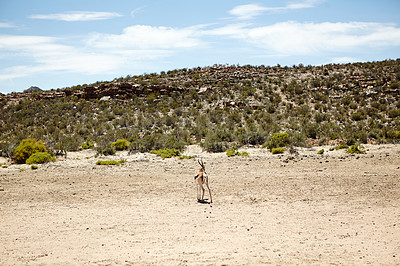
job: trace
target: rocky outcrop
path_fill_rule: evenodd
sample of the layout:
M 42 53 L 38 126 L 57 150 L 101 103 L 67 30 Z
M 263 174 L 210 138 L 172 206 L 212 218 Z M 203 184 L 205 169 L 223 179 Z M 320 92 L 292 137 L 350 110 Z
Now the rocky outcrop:
M 6 95 L 1 95 L 1 98 L 11 101 L 18 101 L 24 99 L 52 99 L 70 96 L 88 100 L 93 99 L 99 99 L 103 97 L 108 97 L 114 99 L 128 99 L 134 96 L 145 96 L 151 93 L 162 95 L 169 95 L 175 91 L 181 91 L 184 89 L 169 86 L 167 85 L 142 85 L 125 82 L 119 83 L 113 82 L 111 83 L 102 83 L 97 86 L 87 86 L 76 90 L 70 89 L 66 89 L 54 91 L 28 92 L 18 93 L 14 93 Z
M 83 89 L 83 91 L 72 93 L 72 96 L 76 96 L 79 98 L 83 98 L 87 100 L 92 99 L 99 99 L 108 96 L 115 99 L 125 99 L 130 98 L 134 96 L 145 96 L 152 93 L 163 95 L 167 94 L 168 95 L 175 91 L 182 91 L 182 89 L 168 86 L 166 85 L 151 85 L 147 86 L 145 85 L 133 84 L 125 82 L 123 83 L 117 83 L 101 84 L 97 87 L 93 86 L 88 86 Z
M 241 89 L 246 89 L 250 87 L 262 90 L 273 90 L 286 94 L 292 90 L 296 94 L 301 94 L 303 90 L 339 99 L 353 91 L 360 95 L 371 97 L 382 94 L 393 97 L 399 97 L 399 81 L 400 73 L 399 69 L 400 59 L 395 60 L 371 63 L 340 65 L 329 65 L 316 67 L 299 65 L 300 66 L 286 67 L 276 66 L 272 67 L 266 66 L 247 66 L 217 65 L 200 68 L 174 70 L 167 73 L 143 75 L 116 79 L 111 82 L 104 82 L 49 91 L 42 91 L 36 87 L 32 87 L 22 93 L 16 93 L 0 96 L 0 98 L 12 101 L 17 101 L 21 99 L 51 99 L 63 97 L 75 97 L 88 100 L 105 98 L 110 99 L 129 99 L 133 97 L 145 97 L 151 93 L 158 98 L 163 95 L 170 95 L 174 92 L 178 92 L 195 89 L 199 94 L 204 94 L 216 88 L 226 88 L 234 90 Z M 233 105 L 229 101 L 225 106 Z

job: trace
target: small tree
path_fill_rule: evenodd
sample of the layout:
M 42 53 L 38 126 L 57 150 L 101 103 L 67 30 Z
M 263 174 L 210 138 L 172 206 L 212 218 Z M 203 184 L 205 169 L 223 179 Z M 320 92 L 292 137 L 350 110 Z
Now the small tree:
M 130 142 L 128 140 L 124 139 L 119 139 L 111 144 L 113 145 L 111 146 L 115 147 L 116 150 L 125 150 L 129 148 L 130 144 Z
M 47 151 L 45 146 L 43 142 L 39 140 L 29 138 L 21 141 L 21 142 L 14 152 L 14 159 L 17 163 L 21 164 L 25 163 L 28 158 L 33 154 L 37 152 L 45 152 Z
M 290 144 L 289 135 L 288 133 L 275 133 L 271 138 L 267 145 L 270 151 L 275 148 L 284 147 Z
M 50 154 L 46 152 L 37 152 L 33 154 L 26 160 L 27 165 L 28 164 L 40 164 L 49 162 L 53 162 L 57 159 Z

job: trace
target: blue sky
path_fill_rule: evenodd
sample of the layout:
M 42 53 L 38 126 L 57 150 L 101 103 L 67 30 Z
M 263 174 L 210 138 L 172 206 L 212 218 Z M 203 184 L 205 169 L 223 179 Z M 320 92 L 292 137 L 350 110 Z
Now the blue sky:
M 5 93 L 24 90 L 32 86 L 37 86 L 45 90 L 61 88 L 81 84 L 112 80 L 119 77 L 217 64 L 246 65 L 296 65 L 300 63 L 306 65 L 374 61 L 400 58 L 400 0 L 267 0 L 263 1 L 215 0 L 192 1 L 184 0 L 115 0 L 111 1 L 71 0 L 65 1 L 33 0 L 0 0 L 0 92 Z

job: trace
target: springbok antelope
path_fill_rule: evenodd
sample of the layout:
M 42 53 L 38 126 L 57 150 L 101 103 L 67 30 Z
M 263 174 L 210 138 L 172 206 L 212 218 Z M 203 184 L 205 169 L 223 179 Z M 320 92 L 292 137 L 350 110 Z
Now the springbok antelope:
M 194 178 L 197 185 L 197 198 L 198 202 L 204 202 L 204 198 L 205 188 L 203 187 L 204 183 L 206 185 L 209 192 L 210 198 L 210 203 L 212 203 L 212 199 L 211 192 L 208 182 L 208 177 L 206 173 L 204 164 L 202 160 L 198 160 L 198 162 L 201 167 L 198 173 Z M 200 200 L 200 194 L 202 190 L 202 195 Z

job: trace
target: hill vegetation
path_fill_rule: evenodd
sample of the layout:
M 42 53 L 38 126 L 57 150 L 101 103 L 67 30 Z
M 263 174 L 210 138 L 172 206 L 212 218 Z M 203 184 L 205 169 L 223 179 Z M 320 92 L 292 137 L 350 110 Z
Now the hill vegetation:
M 118 148 L 116 141 L 132 152 L 137 151 L 143 152 L 168 148 L 182 150 L 187 145 L 197 143 L 207 150 L 213 152 L 225 151 L 230 148 L 235 149 L 243 145 L 265 145 L 272 149 L 275 142 L 274 133 L 284 133 L 286 146 L 304 146 L 331 143 L 345 143 L 350 146 L 359 143 L 395 143 L 400 141 L 400 59 L 378 62 L 347 64 L 343 65 L 305 66 L 301 65 L 290 67 L 272 66 L 235 66 L 215 65 L 210 67 L 174 70 L 166 72 L 123 77 L 107 82 L 100 82 L 49 91 L 33 90 L 0 96 L 0 150 L 2 155 L 11 157 L 20 142 L 27 138 L 42 140 L 53 154 L 77 150 L 93 142 L 99 151 Z

